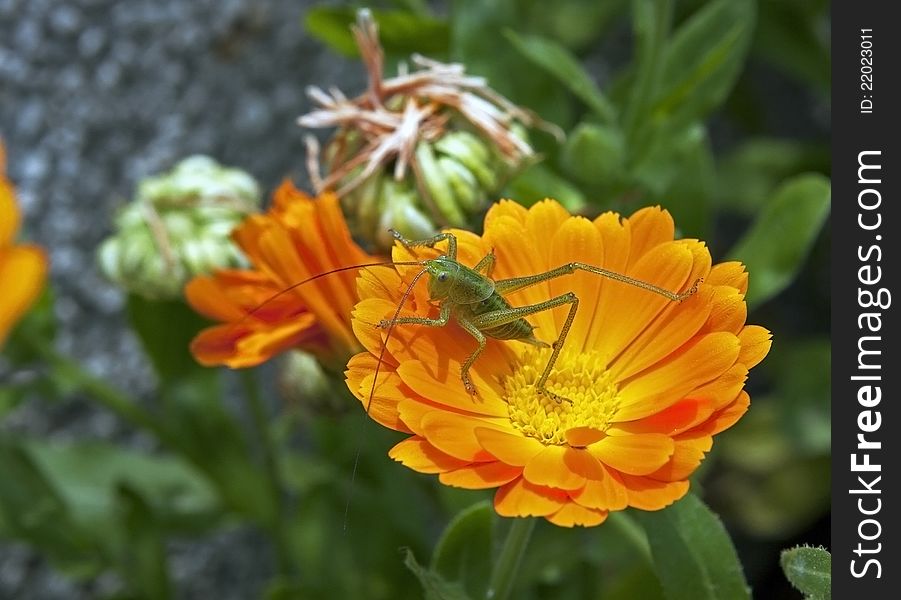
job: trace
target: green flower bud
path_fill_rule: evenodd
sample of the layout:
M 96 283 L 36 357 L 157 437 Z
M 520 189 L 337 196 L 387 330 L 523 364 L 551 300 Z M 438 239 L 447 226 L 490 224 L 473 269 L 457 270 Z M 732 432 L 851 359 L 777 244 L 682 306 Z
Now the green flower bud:
M 336 383 L 313 355 L 299 350 L 293 350 L 284 353 L 280 360 L 277 377 L 277 385 L 281 396 L 288 406 L 296 407 L 300 413 L 310 416 L 325 414 L 331 415 L 340 414 L 352 407 L 345 394 L 335 394 Z
M 98 247 L 98 264 L 105 275 L 125 290 L 152 299 L 168 299 L 180 296 L 184 284 L 193 276 L 209 273 L 216 269 L 243 266 L 245 262 L 240 252 L 231 240 L 231 233 L 246 215 L 258 209 L 260 201 L 259 187 L 252 177 L 240 170 L 223 167 L 208 157 L 193 156 L 182 161 L 167 173 L 140 181 L 134 201 L 123 207 L 115 219 L 116 232 Z

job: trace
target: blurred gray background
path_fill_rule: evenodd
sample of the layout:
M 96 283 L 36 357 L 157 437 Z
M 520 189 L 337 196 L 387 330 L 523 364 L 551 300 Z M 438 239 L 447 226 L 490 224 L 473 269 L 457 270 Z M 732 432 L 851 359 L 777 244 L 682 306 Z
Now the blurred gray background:
M 125 322 L 123 294 L 104 280 L 95 266 L 94 249 L 109 232 L 116 208 L 128 200 L 140 178 L 166 170 L 188 154 L 203 153 L 252 173 L 268 193 L 286 175 L 305 187 L 302 134 L 294 119 L 311 107 L 303 91 L 308 84 L 338 85 L 351 93 L 364 85 L 363 67 L 334 55 L 305 33 L 301 19 L 311 2 L 299 0 L 0 0 L 0 134 L 7 148 L 8 175 L 17 186 L 25 220 L 22 236 L 48 248 L 59 326 L 59 350 L 78 358 L 94 373 L 149 399 L 153 379 Z M 254 598 L 271 572 L 267 545 L 251 531 L 236 529 L 199 542 L 175 542 L 172 569 L 179 589 L 189 598 Z M 59 439 L 114 438 L 136 445 L 151 443 L 123 427 L 111 414 L 96 410 L 77 397 L 61 404 L 30 401 L 0 423 L 0 432 L 25 431 Z M 54 571 L 24 546 L 0 542 L 0 598 L 58 599 L 92 598 L 115 589 L 113 580 L 80 587 Z

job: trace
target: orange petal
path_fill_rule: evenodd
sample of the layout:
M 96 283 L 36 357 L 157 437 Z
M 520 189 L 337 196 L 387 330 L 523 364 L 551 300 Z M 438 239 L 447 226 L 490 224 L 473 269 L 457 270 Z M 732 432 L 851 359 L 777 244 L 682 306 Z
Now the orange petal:
M 595 479 L 587 479 L 584 488 L 570 492 L 570 497 L 581 505 L 590 508 L 605 510 L 623 510 L 628 504 L 628 493 L 619 473 L 602 466 L 603 477 Z
M 664 482 L 645 477 L 639 477 L 623 474 L 622 478 L 628 491 L 629 501 L 629 506 L 644 510 L 659 510 L 671 504 L 682 497 L 688 492 L 690 485 L 687 480 L 671 482 Z
M 698 417 L 701 413 L 703 401 L 692 398 L 682 400 L 660 412 L 635 421 L 617 423 L 608 428 L 608 433 L 620 436 L 645 433 L 659 433 L 667 435 L 671 435 L 687 428 L 698 421 Z M 710 415 L 704 411 L 703 415 Z
M 648 433 L 650 434 L 633 434 L 621 436 L 609 436 L 589 447 L 588 451 L 604 464 L 624 473 L 636 475 L 645 475 L 654 471 L 667 462 L 672 455 L 674 450 L 673 440 L 667 435 Z
M 507 464 L 520 467 L 524 467 L 533 458 L 544 449 L 544 445 L 537 440 L 515 433 L 510 433 L 487 427 L 481 427 L 475 429 L 475 435 L 481 447 L 499 460 Z
M 246 311 L 231 301 L 215 277 L 211 276 L 197 276 L 187 283 L 184 289 L 184 293 L 188 302 L 195 311 L 210 319 L 221 321 L 239 321 L 247 315 Z
M 747 392 L 741 390 L 735 402 L 714 414 L 713 416 L 705 425 L 706 430 L 713 434 L 721 432 L 735 424 L 744 413 L 748 410 L 750 403 L 750 398 Z
M 658 206 L 642 208 L 628 218 L 632 233 L 631 238 L 632 246 L 630 254 L 630 259 L 633 264 L 658 245 L 674 240 L 675 226 L 672 217 L 668 211 L 662 209 Z
M 431 444 L 443 452 L 460 459 L 471 462 L 483 462 L 495 459 L 480 446 L 473 429 L 488 425 L 486 421 L 472 417 L 439 410 L 435 410 L 423 416 L 421 424 L 423 435 Z
M 577 260 L 595 266 L 602 265 L 604 260 L 604 248 L 601 234 L 591 221 L 580 217 L 573 217 L 563 222 L 550 242 L 549 253 L 549 263 L 555 267 Z M 559 277 L 549 281 L 549 298 L 571 292 L 575 293 L 582 303 L 577 313 L 567 338 L 567 348 L 579 350 L 584 349 L 589 332 L 598 312 L 592 309 L 604 280 L 601 276 L 584 272 L 577 272 L 569 276 Z M 554 318 L 554 333 L 561 331 L 567 316 L 566 306 L 552 311 Z
M 687 479 L 699 466 L 705 455 L 712 448 L 712 437 L 705 435 L 685 434 L 674 439 L 674 451 L 673 455 L 668 463 L 650 475 L 652 478 L 664 481 L 675 481 Z
M 468 489 L 488 489 L 502 486 L 519 477 L 522 472 L 522 468 L 507 465 L 498 461 L 493 461 L 468 465 L 452 471 L 441 473 L 439 479 L 443 484 Z
M 438 450 L 421 437 L 415 436 L 401 441 L 388 452 L 389 457 L 418 472 L 431 474 L 442 473 L 455 470 L 465 466 L 466 462 L 450 456 Z
M 723 262 L 713 266 L 706 280 L 707 283 L 717 286 L 722 285 L 730 286 L 736 289 L 743 295 L 747 292 L 748 280 L 748 275 L 743 264 L 737 261 Z
M 586 447 L 602 439 L 607 434 L 595 428 L 586 426 L 582 427 L 576 427 L 568 429 L 565 433 L 565 438 L 568 444 L 573 447 L 582 448 Z
M 19 229 L 21 221 L 21 214 L 16 202 L 15 191 L 12 185 L 5 177 L 5 171 L 0 164 L 0 249 L 11 246 Z M 2 144 L 0 144 L 0 153 L 3 149 Z
M 602 511 L 584 507 L 571 502 L 566 504 L 558 511 L 550 515 L 546 516 L 547 520 L 556 525 L 564 527 L 583 526 L 595 526 L 600 524 L 605 521 L 609 513 L 606 511 Z
M 600 291 L 605 298 L 599 298 L 598 306 L 603 305 L 605 313 L 602 318 L 605 324 L 603 333 L 597 338 L 595 349 L 607 356 L 616 357 L 672 302 L 667 298 L 622 282 L 607 282 Z M 692 267 L 692 256 L 689 250 L 677 243 L 660 244 L 644 255 L 626 274 L 636 279 L 676 292 L 684 288 Z
M 406 398 L 406 394 L 401 390 L 402 383 L 396 373 L 388 369 L 380 370 L 378 374 L 378 385 L 373 388 L 377 359 L 364 352 L 356 355 L 349 360 L 345 373 L 346 384 L 351 393 L 360 401 L 367 413 L 372 419 L 386 427 L 406 433 L 412 433 L 411 428 L 402 420 L 397 406 Z
M 728 370 L 736 361 L 740 350 L 738 337 L 725 331 L 706 335 L 692 342 L 675 354 L 646 371 L 638 375 L 620 389 L 621 404 L 616 416 L 616 421 L 631 421 L 651 415 L 677 402 L 693 389 L 713 380 Z
M 39 247 L 28 245 L 19 245 L 4 249 L 0 247 L 0 282 L 3 282 L 3 291 L 0 297 L 0 345 L 2 345 L 8 333 L 38 298 L 45 283 L 48 263 L 45 253 Z
M 745 324 L 747 316 L 747 307 L 742 293 L 730 286 L 722 285 L 718 286 L 712 286 L 713 292 L 710 315 L 704 327 L 704 332 L 721 331 L 727 331 L 737 335 Z
M 527 463 L 523 471 L 523 477 L 531 483 L 562 489 L 571 490 L 579 489 L 584 486 L 586 478 L 570 469 L 563 460 L 568 447 L 552 445 L 547 446 Z
M 703 285 L 696 297 L 691 297 L 680 303 L 672 303 L 664 308 L 663 312 L 643 331 L 633 340 L 611 366 L 620 380 L 630 377 L 676 351 L 702 329 L 710 314 L 713 288 Z
M 772 344 L 771 338 L 772 336 L 768 330 L 762 327 L 754 325 L 750 325 L 743 328 L 738 337 L 741 343 L 741 351 L 737 360 L 739 362 L 749 369 L 758 364 L 768 353 Z
M 546 516 L 555 513 L 567 503 L 568 499 L 565 492 L 531 484 L 520 477 L 499 488 L 495 496 L 494 504 L 497 515 L 508 517 Z
M 459 372 L 459 365 L 455 362 L 446 361 L 449 366 L 448 370 L 444 372 L 444 381 L 437 380 L 421 362 L 416 360 L 406 360 L 397 369 L 399 376 L 414 392 L 437 403 L 463 410 L 476 414 L 497 417 L 505 417 L 509 414 L 506 405 L 488 386 L 477 387 L 479 394 L 471 395 L 462 384 L 458 385 L 448 385 L 446 379 L 451 376 L 447 371 L 454 372 Z M 459 380 L 459 376 L 454 379 Z

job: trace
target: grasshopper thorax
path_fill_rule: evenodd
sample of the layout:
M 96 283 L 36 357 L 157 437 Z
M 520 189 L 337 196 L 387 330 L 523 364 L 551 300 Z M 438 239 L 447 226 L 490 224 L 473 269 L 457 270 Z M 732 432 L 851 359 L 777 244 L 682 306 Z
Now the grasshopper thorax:
M 495 292 L 495 286 L 494 281 L 482 275 L 476 271 L 448 257 L 439 257 L 425 261 L 425 268 L 429 276 L 429 289 L 430 299 L 436 301 L 449 301 L 456 304 L 469 304 L 479 302 L 488 298 Z

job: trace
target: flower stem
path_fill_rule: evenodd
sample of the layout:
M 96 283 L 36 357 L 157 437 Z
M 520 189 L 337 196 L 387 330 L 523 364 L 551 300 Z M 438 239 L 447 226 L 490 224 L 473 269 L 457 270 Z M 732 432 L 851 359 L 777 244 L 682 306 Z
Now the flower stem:
M 535 518 L 515 518 L 509 531 L 500 555 L 494 567 L 486 594 L 486 600 L 505 600 L 511 592 L 520 565 L 536 522 Z
M 113 386 L 88 371 L 78 362 L 56 350 L 52 342 L 34 334 L 24 333 L 23 338 L 39 356 L 45 360 L 60 378 L 68 382 L 75 388 L 86 392 L 103 406 L 127 422 L 152 433 L 164 444 L 168 441 L 168 436 L 153 415 L 142 408 L 138 400 Z
M 254 372 L 246 368 L 239 373 L 244 393 L 243 396 L 252 421 L 252 425 L 262 453 L 263 468 L 268 481 L 276 510 L 270 530 L 275 546 L 279 570 L 282 575 L 291 574 L 290 544 L 287 537 L 289 529 L 285 521 L 287 510 L 285 499 L 285 489 L 278 467 L 277 452 L 271 435 L 267 413 Z

